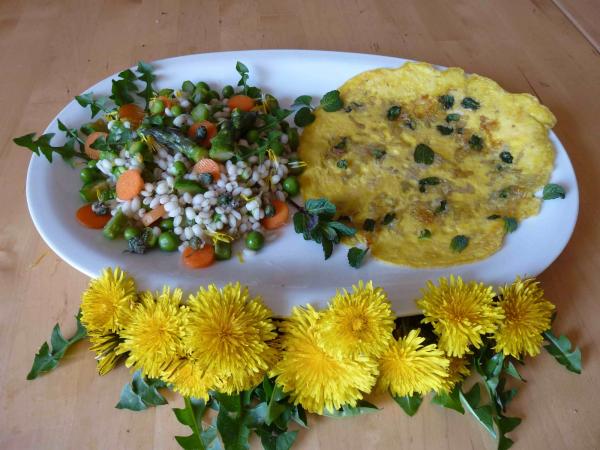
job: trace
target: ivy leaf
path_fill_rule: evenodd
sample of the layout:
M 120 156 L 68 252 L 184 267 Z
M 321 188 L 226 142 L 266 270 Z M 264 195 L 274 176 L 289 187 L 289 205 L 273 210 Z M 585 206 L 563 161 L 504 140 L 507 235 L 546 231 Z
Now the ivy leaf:
M 305 106 L 311 108 L 312 97 L 308 95 L 302 95 L 296 98 L 291 106 L 292 108 Z
M 77 327 L 75 334 L 69 339 L 64 338 L 58 324 L 55 325 L 52 332 L 49 345 L 45 341 L 36 355 L 35 355 L 32 367 L 27 376 L 28 381 L 36 378 L 42 373 L 48 372 L 55 368 L 66 352 L 72 345 L 86 337 L 87 333 L 85 328 L 81 323 L 81 313 L 80 311 L 76 317 L 75 315 Z
M 393 398 L 396 402 L 405 412 L 407 414 L 411 417 L 415 415 L 419 408 L 421 404 L 423 399 L 420 394 L 414 394 L 411 396 L 393 396 Z
M 359 268 L 362 264 L 364 258 L 368 251 L 368 248 L 362 249 L 357 247 L 353 247 L 349 249 L 347 256 L 348 260 L 350 266 L 354 268 Z
M 418 144 L 415 148 L 413 156 L 416 163 L 422 164 L 429 165 L 433 164 L 435 155 L 434 151 L 428 146 L 424 144 Z
M 110 146 L 115 145 L 124 145 L 136 136 L 136 132 L 129 129 L 125 127 L 121 121 L 115 121 L 112 126 L 106 139 L 106 143 Z
M 157 389 L 167 387 L 163 381 L 156 379 L 150 379 L 143 377 L 140 370 L 134 373 L 132 381 L 124 386 L 121 392 L 120 399 L 118 403 L 115 407 L 119 409 L 129 409 L 135 411 L 139 411 L 144 410 L 151 406 L 155 406 L 167 404 L 166 400 Z
M 76 142 L 80 145 L 84 145 L 84 144 L 83 140 L 79 137 L 78 130 L 75 128 L 69 128 L 59 119 L 57 119 L 57 125 L 59 129 L 59 130 L 64 132 L 67 138 L 67 140 L 71 140 L 74 144 Z
M 492 406 L 488 405 L 479 406 L 480 398 L 480 386 L 477 382 L 468 393 L 464 393 L 460 389 L 459 394 L 461 402 L 466 410 L 471 413 L 482 426 L 495 438 L 497 437 L 496 431 L 494 430 L 493 413 Z
M 581 360 L 581 352 L 578 347 L 572 348 L 572 345 L 570 341 L 566 336 L 562 335 L 560 337 L 556 337 L 550 329 L 542 333 L 543 337 L 549 342 L 544 347 L 560 364 L 566 367 L 569 371 L 580 374 L 582 369 Z
M 90 107 L 91 113 L 91 118 L 93 118 L 101 111 L 107 112 L 111 110 L 110 105 L 110 98 L 106 96 L 101 96 L 94 99 L 93 92 L 89 92 L 75 97 L 75 99 L 83 108 Z
M 343 101 L 341 100 L 340 93 L 337 89 L 332 91 L 328 92 L 320 99 L 320 104 L 324 111 L 329 112 L 334 112 L 340 110 L 343 106 Z
M 35 132 L 12 139 L 16 145 L 27 148 L 38 156 L 43 155 L 49 162 L 53 161 L 52 153 L 56 153 L 62 157 L 66 162 L 70 162 L 73 157 L 76 156 L 86 160 L 90 159 L 86 155 L 80 152 L 76 152 L 74 148 L 74 143 L 72 139 L 67 141 L 64 146 L 54 146 L 50 143 L 55 135 L 54 133 L 50 133 L 44 134 L 35 139 Z
M 550 200 L 559 198 L 563 199 L 567 196 L 564 188 L 557 184 L 551 183 L 544 186 L 543 191 L 543 200 Z
M 435 404 L 442 406 L 449 409 L 452 409 L 464 415 L 464 409 L 460 401 L 460 386 L 456 385 L 452 391 L 448 393 L 444 392 L 439 392 L 435 394 L 431 401 Z
M 132 70 L 128 69 L 118 74 L 118 80 L 112 80 L 111 99 L 119 106 L 126 104 L 133 103 L 134 101 L 133 93 L 137 93 L 137 87 L 135 81 L 138 79 Z
M 192 429 L 192 434 L 188 436 L 174 436 L 181 447 L 187 450 L 205 450 L 207 447 L 205 440 L 211 436 L 213 441 L 217 435 L 211 429 L 204 430 L 202 424 L 202 418 L 208 405 L 201 399 L 197 399 L 184 397 L 185 408 L 173 408 L 173 412 L 180 423 L 189 427 Z
M 294 122 L 297 127 L 305 127 L 311 124 L 316 119 L 309 107 L 301 107 L 296 113 L 294 117 Z
M 333 411 L 325 410 L 323 415 L 330 417 L 342 418 L 345 417 L 352 417 L 360 415 L 372 413 L 380 410 L 377 406 L 370 403 L 364 400 L 360 400 L 356 402 L 356 406 L 343 405 L 339 410 Z
M 140 60 L 137 67 L 137 72 L 140 74 L 138 79 L 146 84 L 143 89 L 137 93 L 140 96 L 145 99 L 146 105 L 146 109 L 147 111 L 150 101 L 154 94 L 154 90 L 152 84 L 156 78 L 154 74 L 153 67 L 149 64 Z

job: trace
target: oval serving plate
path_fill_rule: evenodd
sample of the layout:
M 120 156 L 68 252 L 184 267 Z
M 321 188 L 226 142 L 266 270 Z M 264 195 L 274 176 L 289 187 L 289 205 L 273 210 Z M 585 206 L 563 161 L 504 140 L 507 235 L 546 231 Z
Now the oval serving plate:
M 120 266 L 132 274 L 141 289 L 158 289 L 165 283 L 178 286 L 189 292 L 201 285 L 214 282 L 219 285 L 238 280 L 250 287 L 253 294 L 262 296 L 266 304 L 278 315 L 287 315 L 294 305 L 310 303 L 321 308 L 338 287 L 350 288 L 359 279 L 370 280 L 386 289 L 397 315 L 408 315 L 418 312 L 413 302 L 426 281 L 453 274 L 497 285 L 512 281 L 518 275 L 537 275 L 550 265 L 564 249 L 573 231 L 577 219 L 579 198 L 575 173 L 564 147 L 554 133 L 549 132 L 556 151 L 555 167 L 550 181 L 565 186 L 567 199 L 543 202 L 540 214 L 522 222 L 517 231 L 507 236 L 504 247 L 497 253 L 480 262 L 441 269 L 415 269 L 391 265 L 370 258 L 358 271 L 348 265 L 344 246 L 338 247 L 329 261 L 324 261 L 320 246 L 303 240 L 289 225 L 277 232 L 278 236 L 255 255 L 242 261 L 236 257 L 203 270 L 187 270 L 180 265 L 180 253 L 164 253 L 156 250 L 144 256 L 124 253 L 124 241 L 107 241 L 99 231 L 83 228 L 75 221 L 75 212 L 81 204 L 78 192 L 80 187 L 78 171 L 61 162 L 50 164 L 43 158 L 32 156 L 27 177 L 27 200 L 31 216 L 38 231 L 52 250 L 73 267 L 91 277 L 97 276 L 104 267 Z M 299 95 L 308 94 L 318 98 L 324 93 L 340 86 L 348 79 L 360 72 L 381 67 L 397 67 L 408 61 L 400 58 L 362 54 L 296 50 L 261 50 L 200 54 L 166 59 L 153 62 L 157 76 L 156 87 L 177 87 L 186 79 L 204 80 L 217 86 L 237 83 L 236 61 L 243 61 L 250 69 L 251 83 L 278 97 L 283 106 L 287 106 Z M 81 108 L 73 99 L 57 116 L 69 126 L 77 126 L 89 120 L 89 110 Z M 98 95 L 109 95 L 113 75 L 88 89 Z M 59 134 L 54 119 L 46 131 Z

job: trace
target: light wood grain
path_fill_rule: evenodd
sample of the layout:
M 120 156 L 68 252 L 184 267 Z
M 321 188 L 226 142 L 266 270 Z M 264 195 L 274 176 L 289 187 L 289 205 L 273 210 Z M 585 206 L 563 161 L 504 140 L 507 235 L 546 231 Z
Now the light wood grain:
M 600 53 L 600 3 L 596 0 L 554 0 L 554 2 L 569 19 L 595 48 Z
M 513 434 L 519 449 L 591 449 L 600 448 L 600 367 L 599 356 L 600 229 L 599 174 L 600 58 L 590 41 L 598 43 L 598 21 L 585 25 L 598 10 L 596 1 L 561 1 L 562 11 L 550 0 L 397 2 L 392 0 L 262 1 L 31 1 L 3 0 L 0 4 L 0 93 L 0 175 L 2 206 L 0 225 L 0 449 L 116 449 L 177 448 L 173 436 L 187 431 L 174 420 L 169 406 L 139 413 L 113 409 L 121 388 L 130 376 L 123 367 L 101 378 L 96 375 L 94 360 L 85 343 L 78 344 L 58 370 L 31 383 L 25 380 L 34 354 L 58 320 L 69 333 L 87 279 L 53 255 L 35 231 L 26 208 L 24 184 L 29 154 L 11 143 L 11 138 L 33 130 L 42 131 L 51 118 L 75 95 L 93 83 L 136 62 L 196 52 L 260 48 L 308 48 L 378 53 L 461 67 L 494 78 L 509 90 L 535 93 L 558 117 L 557 133 L 570 153 L 581 187 L 581 214 L 574 236 L 566 250 L 541 277 L 560 313 L 555 327 L 568 335 L 583 348 L 585 369 L 581 377 L 569 373 L 544 354 L 523 369 L 528 381 L 509 410 L 526 420 Z M 297 449 L 492 449 L 495 445 L 472 419 L 425 404 L 417 416 L 409 419 L 389 400 L 379 399 L 383 412 L 351 420 L 313 419 L 311 432 L 301 431 Z M 183 401 L 171 395 L 171 406 L 179 406 Z M 579 28 L 569 18 L 580 17 Z M 587 39 L 579 29 L 587 29 Z

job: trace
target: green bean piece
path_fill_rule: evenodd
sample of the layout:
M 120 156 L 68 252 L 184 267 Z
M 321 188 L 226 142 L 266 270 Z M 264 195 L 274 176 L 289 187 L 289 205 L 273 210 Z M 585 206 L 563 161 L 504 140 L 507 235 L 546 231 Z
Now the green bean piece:
M 174 187 L 179 193 L 183 193 L 187 192 L 193 195 L 206 192 L 206 188 L 196 181 L 180 179 L 175 182 Z
M 81 180 L 85 183 L 102 178 L 102 174 L 97 168 L 93 167 L 86 167 L 81 170 L 80 175 Z
M 171 112 L 174 118 L 175 117 L 181 115 L 183 112 L 181 106 L 177 105 L 173 105 L 170 109 Z
M 163 113 L 165 106 L 162 100 L 158 99 L 156 99 L 151 102 L 150 107 L 150 113 L 153 115 L 157 115 Z
M 114 216 L 113 216 L 105 226 L 103 230 L 103 235 L 107 238 L 113 240 L 121 236 L 126 226 L 128 221 L 127 216 L 123 213 L 121 209 L 118 209 Z
M 125 228 L 124 232 L 124 236 L 125 240 L 129 241 L 131 239 L 140 236 L 141 232 L 141 230 L 140 229 L 135 227 L 130 226 Z
M 84 202 L 89 203 L 98 200 L 98 195 L 103 192 L 109 189 L 108 183 L 103 179 L 98 179 L 96 180 L 92 180 L 84 184 L 80 191 L 80 196 Z
M 181 177 L 187 173 L 187 169 L 185 165 L 182 161 L 175 161 L 173 164 L 172 171 L 173 175 L 177 177 Z
M 190 94 L 195 90 L 195 86 L 194 83 L 189 80 L 187 80 L 182 83 L 182 91 L 186 92 Z
M 246 139 L 249 143 L 253 143 L 257 142 L 259 138 L 259 134 L 258 130 L 254 129 L 250 129 L 246 134 Z
M 159 227 L 162 229 L 160 230 L 167 231 L 172 230 L 174 227 L 174 218 L 168 218 L 166 219 L 162 219 L 159 225 Z
M 226 260 L 231 259 L 232 253 L 232 244 L 229 242 L 221 241 L 217 241 L 214 248 L 216 260 Z
M 199 122 L 201 121 L 208 120 L 210 113 L 208 108 L 204 103 L 203 105 L 202 103 L 197 105 L 192 109 L 190 115 L 191 113 L 192 118 L 195 122 Z

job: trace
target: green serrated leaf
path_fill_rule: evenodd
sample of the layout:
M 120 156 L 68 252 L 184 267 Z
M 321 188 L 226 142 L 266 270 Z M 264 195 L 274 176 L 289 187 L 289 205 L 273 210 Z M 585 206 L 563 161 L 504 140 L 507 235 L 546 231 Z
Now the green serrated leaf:
M 202 418 L 205 412 L 207 405 L 203 400 L 184 397 L 184 403 L 185 407 L 181 409 L 177 408 L 172 408 L 179 422 L 191 428 L 192 434 L 188 436 L 174 436 L 181 447 L 187 450 L 206 450 L 207 446 L 205 442 L 211 442 L 216 438 L 216 433 L 208 429 L 203 431 L 202 422 Z
M 481 425 L 496 439 L 497 434 L 494 428 L 493 415 L 493 408 L 489 405 L 478 406 L 480 401 L 480 387 L 479 383 L 475 383 L 469 392 L 463 393 L 461 389 L 459 392 L 459 396 L 465 410 L 472 414 Z
M 299 425 L 304 428 L 308 428 L 308 425 L 307 416 L 306 412 L 302 406 L 298 404 L 293 407 L 292 412 L 291 419 Z
M 148 407 L 137 393 L 133 389 L 132 384 L 128 382 L 123 388 L 121 392 L 119 401 L 115 407 L 115 408 L 120 409 L 126 409 L 134 411 L 141 411 L 147 409 Z
M 310 214 L 328 217 L 333 217 L 336 212 L 336 206 L 328 200 L 324 198 L 320 198 L 318 199 L 308 199 L 305 203 L 305 210 Z
M 155 379 L 148 379 L 142 376 L 141 371 L 137 370 L 134 374 L 131 382 L 126 384 L 122 389 L 119 401 L 115 407 L 119 409 L 129 409 L 135 411 L 139 411 L 147 409 L 148 407 L 167 404 L 166 400 L 157 389 L 167 387 L 163 381 Z
M 132 95 L 137 93 L 137 87 L 135 83 L 137 79 L 136 75 L 129 69 L 128 69 L 118 74 L 118 79 L 112 81 L 112 86 L 110 98 L 114 101 L 116 105 L 121 106 L 125 104 L 134 103 L 135 99 Z
M 286 408 L 286 406 L 279 403 L 277 403 L 285 397 L 285 396 L 280 385 L 275 384 L 273 388 L 272 394 L 269 398 L 268 406 L 265 417 L 265 423 L 270 426 L 283 412 Z
M 316 119 L 309 107 L 301 107 L 296 113 L 294 117 L 294 122 L 297 127 L 305 127 L 311 124 Z
M 526 381 L 521 375 L 511 360 L 510 360 L 504 369 L 505 373 L 506 373 L 514 378 L 524 382 Z
M 265 423 L 266 417 L 267 417 L 268 405 L 266 402 L 262 402 L 252 408 L 247 410 L 246 419 L 246 423 L 248 427 L 252 429 L 256 428 Z
M 551 183 L 544 186 L 542 198 L 545 200 L 550 200 L 559 198 L 563 199 L 567 196 L 564 188 L 557 184 Z
M 91 113 L 91 118 L 94 118 L 100 111 L 107 112 L 111 110 L 110 103 L 110 98 L 106 96 L 102 96 L 95 98 L 93 92 L 89 92 L 75 97 L 75 99 L 83 108 L 90 107 Z
M 340 110 L 343 106 L 343 102 L 340 96 L 340 92 L 338 90 L 334 90 L 326 93 L 320 100 L 320 104 L 324 111 L 329 112 L 334 112 Z
M 420 394 L 414 394 L 411 396 L 392 396 L 398 405 L 403 409 L 406 414 L 410 416 L 414 416 L 418 410 L 421 404 L 423 399 Z
M 448 393 L 444 392 L 440 392 L 436 393 L 432 399 L 432 403 L 437 404 L 446 408 L 454 410 L 464 415 L 464 409 L 460 401 L 460 386 L 456 385 L 452 391 Z
M 504 433 L 508 433 L 514 430 L 522 421 L 522 419 L 517 417 L 513 417 L 499 416 L 496 420 L 499 430 Z
M 328 225 L 336 231 L 339 235 L 344 236 L 354 236 L 356 233 L 356 229 L 354 228 L 337 221 L 333 221 L 328 223 Z
M 56 367 L 69 348 L 74 344 L 87 336 L 86 331 L 80 320 L 81 316 L 80 311 L 76 317 L 75 315 L 77 327 L 75 334 L 69 339 L 64 338 L 58 324 L 54 325 L 50 340 L 51 346 L 44 342 L 35 356 L 32 367 L 26 378 L 30 380 L 37 378 L 40 374 L 48 372 Z
M 233 406 L 239 403 L 239 395 L 227 397 L 238 397 L 237 401 L 231 399 L 224 403 L 220 402 L 220 407 L 217 419 L 217 427 L 226 450 L 249 450 L 249 442 L 250 430 L 247 425 L 243 412 L 236 407 L 232 410 L 228 410 L 227 406 Z
M 512 447 L 514 443 L 511 439 L 505 436 L 501 436 L 498 442 L 498 450 L 507 450 Z
M 379 411 L 378 407 L 365 400 L 358 400 L 355 406 L 343 405 L 339 410 L 333 411 L 325 410 L 323 414 L 324 416 L 331 417 L 339 418 L 350 417 L 367 414 Z
M 75 151 L 73 138 L 69 140 L 62 146 L 53 146 L 50 142 L 55 135 L 54 133 L 49 133 L 42 135 L 37 139 L 35 139 L 35 132 L 12 139 L 14 143 L 20 146 L 27 148 L 37 155 L 43 155 L 49 162 L 53 161 L 52 153 L 56 153 L 68 162 L 75 156 L 89 161 L 89 157 L 83 153 Z
M 137 78 L 144 83 L 144 87 L 137 94 L 143 98 L 144 98 L 146 110 L 148 110 L 149 104 L 151 99 L 154 95 L 154 90 L 152 84 L 156 78 L 153 71 L 153 67 L 149 64 L 142 61 L 139 61 L 137 68 L 137 72 L 141 75 Z
M 276 441 L 275 450 L 289 450 L 292 446 L 296 439 L 298 431 L 287 431 L 277 436 Z
M 421 143 L 416 146 L 415 148 L 413 157 L 415 162 L 421 164 L 429 165 L 433 164 L 435 155 L 434 151 L 430 147 L 426 145 Z
M 543 337 L 547 340 L 548 344 L 544 345 L 544 347 L 561 365 L 565 366 L 568 370 L 578 374 L 580 374 L 582 369 L 581 358 L 581 352 L 578 347 L 572 348 L 572 345 L 570 341 L 566 336 L 562 335 L 560 337 L 556 337 L 550 329 L 542 333 Z
M 349 265 L 354 268 L 359 268 L 362 264 L 363 260 L 369 249 L 362 249 L 357 247 L 353 247 L 348 250 L 347 258 Z

